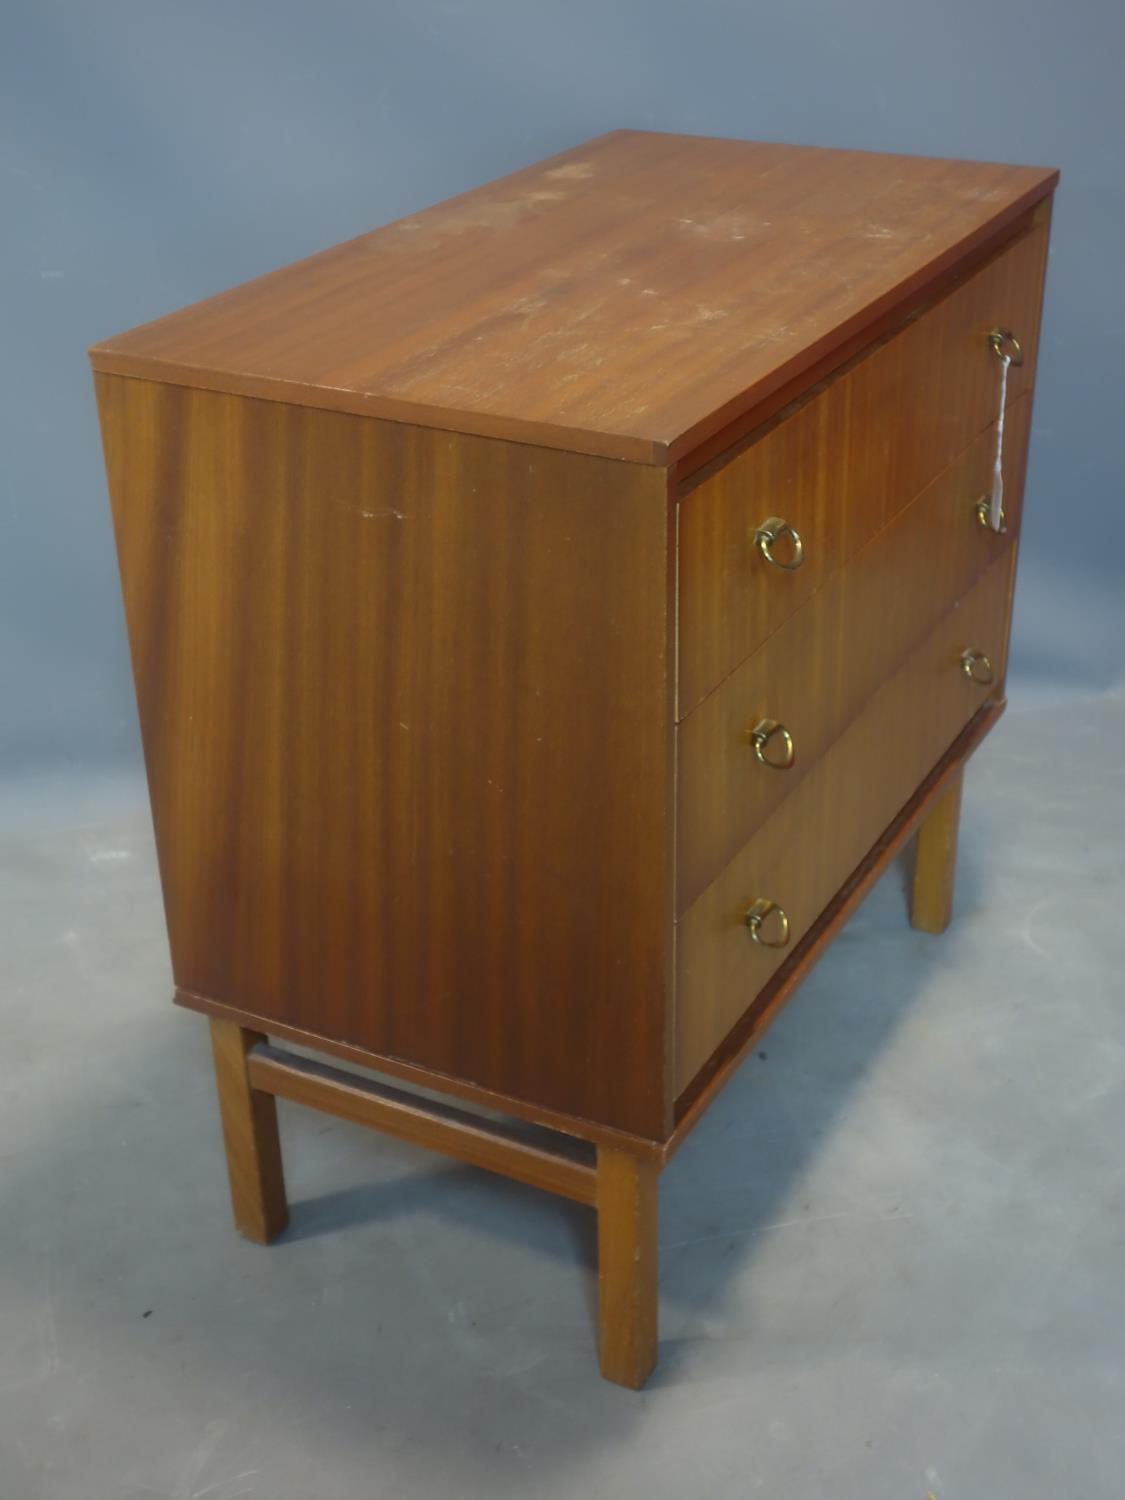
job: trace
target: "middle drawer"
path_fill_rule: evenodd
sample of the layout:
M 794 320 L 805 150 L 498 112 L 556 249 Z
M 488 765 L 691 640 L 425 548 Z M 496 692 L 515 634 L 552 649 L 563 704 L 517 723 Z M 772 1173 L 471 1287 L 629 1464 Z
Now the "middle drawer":
M 996 431 L 991 427 L 759 648 L 678 726 L 677 827 L 677 911 L 683 912 L 756 829 L 799 784 L 807 772 L 889 675 L 1011 540 L 982 526 L 973 507 L 989 485 Z M 1031 398 L 1023 395 L 1007 414 L 1005 507 L 1008 532 L 1017 529 Z M 765 729 L 756 727 L 776 725 L 763 745 Z

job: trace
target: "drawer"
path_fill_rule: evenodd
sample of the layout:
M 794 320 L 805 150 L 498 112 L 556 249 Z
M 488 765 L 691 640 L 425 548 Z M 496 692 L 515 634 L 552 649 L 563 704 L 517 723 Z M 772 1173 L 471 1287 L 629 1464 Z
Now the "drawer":
M 964 449 L 997 415 L 1000 367 L 986 336 L 995 327 L 1009 328 L 1023 344 L 1024 363 L 1009 370 L 1008 397 L 1014 402 L 1032 384 L 1048 226 L 1040 222 L 899 331 L 838 373 L 815 395 L 682 496 L 679 515 L 678 566 L 679 585 L 678 712 L 682 718 Z M 788 521 L 803 539 L 803 560 L 792 572 L 769 564 L 755 541 L 755 531 L 771 516 Z
M 1007 535 L 998 535 L 980 524 L 974 506 L 990 485 L 995 443 L 995 427 L 986 429 L 965 452 L 836 573 L 677 727 L 677 910 L 683 912 L 754 831 L 799 786 L 820 757 L 901 662 L 1009 545 L 1018 527 L 1031 398 L 1019 397 L 1008 414 L 1005 437 L 1005 504 Z M 782 770 L 759 761 L 750 732 L 763 721 L 775 721 L 792 739 L 792 764 Z M 762 752 L 770 762 L 788 759 L 783 731 L 778 729 Z
M 910 656 L 780 806 L 678 921 L 676 945 L 676 1094 L 682 1092 L 915 791 L 970 718 L 1001 691 L 1016 547 L 1010 546 Z M 761 897 L 776 902 L 789 917 L 789 946 L 770 949 L 753 942 L 744 921 L 748 905 Z M 968 648 L 986 651 L 994 666 L 994 685 L 979 685 L 964 674 L 960 656 Z

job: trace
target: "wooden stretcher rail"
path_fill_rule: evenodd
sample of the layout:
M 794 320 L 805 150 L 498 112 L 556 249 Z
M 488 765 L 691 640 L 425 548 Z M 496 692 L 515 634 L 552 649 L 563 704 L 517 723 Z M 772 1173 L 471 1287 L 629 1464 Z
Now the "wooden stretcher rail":
M 587 1205 L 596 1203 L 595 1152 L 585 1144 L 560 1135 L 550 1146 L 526 1139 L 518 1127 L 476 1116 L 285 1051 L 260 1042 L 247 1053 L 247 1070 L 252 1089 L 287 1099 L 384 1132 Z

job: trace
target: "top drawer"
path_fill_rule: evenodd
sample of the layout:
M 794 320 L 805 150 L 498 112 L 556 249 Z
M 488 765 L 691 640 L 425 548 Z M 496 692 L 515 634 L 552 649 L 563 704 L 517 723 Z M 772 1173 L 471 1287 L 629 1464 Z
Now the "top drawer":
M 1038 222 L 933 306 L 833 378 L 813 396 L 682 498 L 679 520 L 679 647 L 678 714 L 683 717 L 741 662 L 840 566 L 955 458 L 997 416 L 1000 367 L 987 336 L 996 327 L 1009 329 L 1023 345 L 1023 364 L 1009 369 L 1007 392 L 1009 404 L 1032 384 L 1047 236 L 1047 223 Z M 803 557 L 791 571 L 768 563 L 755 541 L 755 531 L 772 516 L 783 519 L 801 536 Z M 774 550 L 780 561 L 794 561 L 790 540 L 782 536 Z

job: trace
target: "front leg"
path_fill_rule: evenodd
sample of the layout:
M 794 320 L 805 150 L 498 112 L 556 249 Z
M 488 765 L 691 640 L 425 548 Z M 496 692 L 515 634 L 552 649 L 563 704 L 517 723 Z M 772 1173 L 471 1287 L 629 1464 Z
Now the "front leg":
M 599 1146 L 597 1154 L 597 1212 L 598 1220 L 600 1363 L 603 1377 L 636 1390 L 641 1387 L 657 1361 L 658 1247 L 658 1166 L 626 1152 Z
M 233 1022 L 211 1019 L 210 1024 L 216 1081 L 235 1226 L 244 1236 L 259 1243 L 267 1243 L 286 1227 L 288 1215 L 274 1097 L 251 1088 L 247 1068 L 247 1054 L 252 1046 L 266 1038 Z
M 958 770 L 927 814 L 917 832 L 911 908 L 911 925 L 917 929 L 932 933 L 943 933 L 951 921 L 963 778 L 963 770 Z

